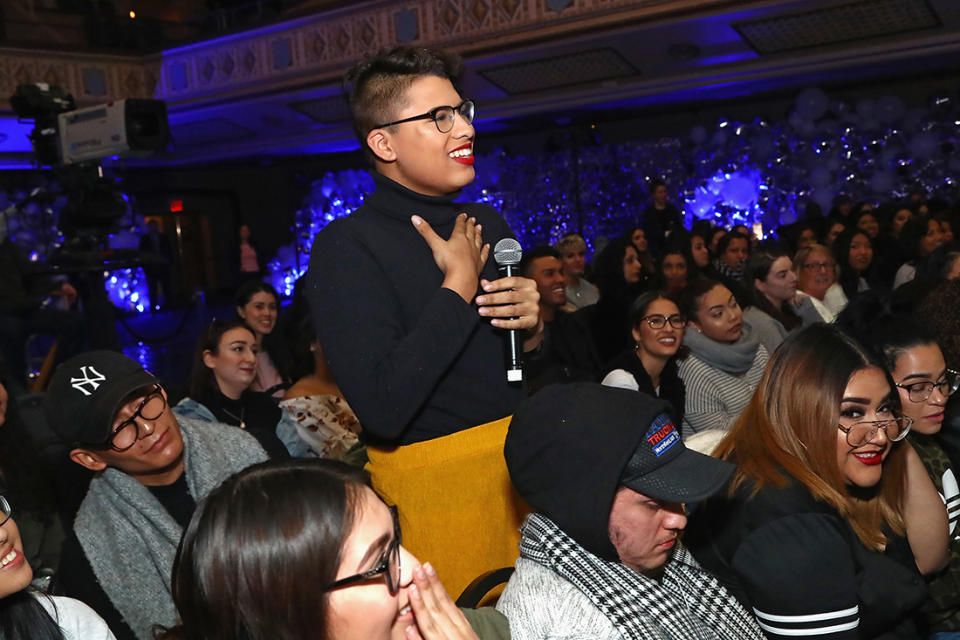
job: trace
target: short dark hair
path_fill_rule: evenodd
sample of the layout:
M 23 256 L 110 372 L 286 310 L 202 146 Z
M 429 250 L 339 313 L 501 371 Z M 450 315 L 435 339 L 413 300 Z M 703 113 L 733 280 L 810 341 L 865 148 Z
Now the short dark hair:
M 557 250 L 547 245 L 541 245 L 525 252 L 518 267 L 520 274 L 527 278 L 528 271 L 535 259 L 546 257 L 553 257 L 560 261 L 561 255 Z
M 362 469 L 333 460 L 297 459 L 256 464 L 232 476 L 199 503 L 188 525 L 175 558 L 171 582 L 173 598 L 182 623 L 166 632 L 161 638 L 286 638 L 325 637 L 328 623 L 328 599 L 303 586 L 333 583 L 339 566 L 342 547 L 356 521 L 364 487 L 370 488 L 369 475 Z
M 365 152 L 371 154 L 365 139 L 369 132 L 381 124 L 394 120 L 394 114 L 404 106 L 405 92 L 418 77 L 433 76 L 449 79 L 455 86 L 462 72 L 462 64 L 458 55 L 449 52 L 402 45 L 389 50 L 383 50 L 358 62 L 343 78 L 343 88 L 348 97 L 355 131 Z

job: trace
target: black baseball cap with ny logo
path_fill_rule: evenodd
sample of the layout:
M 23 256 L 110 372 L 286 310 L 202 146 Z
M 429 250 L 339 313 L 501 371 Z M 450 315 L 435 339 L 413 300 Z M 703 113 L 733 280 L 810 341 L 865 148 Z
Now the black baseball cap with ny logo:
M 71 445 L 104 443 L 109 438 L 116 413 L 120 410 L 126 397 L 135 390 L 159 383 L 158 379 L 147 371 L 137 362 L 117 352 L 102 350 L 84 353 L 73 357 L 58 366 L 50 382 L 44 403 L 44 408 L 49 425 L 65 444 Z

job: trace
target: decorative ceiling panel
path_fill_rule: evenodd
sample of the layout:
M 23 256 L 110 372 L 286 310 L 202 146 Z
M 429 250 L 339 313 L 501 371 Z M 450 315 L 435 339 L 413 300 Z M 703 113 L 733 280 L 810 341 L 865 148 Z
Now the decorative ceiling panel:
M 763 54 L 780 53 L 871 38 L 886 37 L 924 29 L 936 28 L 941 25 L 940 19 L 926 0 L 862 0 L 830 7 L 732 24 L 744 40 L 757 52 Z
M 614 78 L 640 75 L 639 71 L 625 59 L 615 49 L 605 48 L 579 52 L 574 54 L 545 58 L 513 64 L 483 69 L 479 73 L 488 80 L 510 94 L 519 94 L 602 81 Z

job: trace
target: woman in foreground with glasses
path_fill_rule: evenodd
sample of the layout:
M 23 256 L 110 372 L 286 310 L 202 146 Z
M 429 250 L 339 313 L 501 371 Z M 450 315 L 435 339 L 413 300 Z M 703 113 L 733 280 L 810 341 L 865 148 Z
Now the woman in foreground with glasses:
M 328 640 L 468 640 L 477 638 L 464 614 L 452 602 L 429 564 L 421 566 L 402 546 L 396 508 L 388 507 L 371 488 L 366 471 L 334 460 L 292 460 L 254 465 L 228 479 L 199 504 L 183 537 L 174 565 L 171 590 L 182 623 L 158 636 L 164 640 L 298 640 L 307 638 Z
M 12 509 L 6 497 L 0 494 L 0 575 L 0 638 L 7 640 L 114 640 L 113 635 L 104 621 L 84 603 L 71 598 L 46 595 L 29 587 L 34 574 L 24 555 L 23 545 L 18 528 L 12 517 Z
M 960 632 L 960 604 L 957 592 L 960 581 L 960 486 L 952 463 L 938 440 L 943 426 L 947 401 L 960 385 L 960 374 L 947 368 L 944 356 L 932 331 L 909 316 L 895 315 L 885 311 L 880 300 L 873 296 L 866 296 L 854 302 L 840 320 L 865 319 L 856 329 L 884 360 L 891 374 L 905 416 L 912 420 L 912 428 L 907 439 L 919 456 L 932 482 L 939 492 L 948 512 L 951 562 L 947 569 L 927 579 L 931 602 L 924 610 L 925 634 Z
M 696 507 L 684 540 L 699 562 L 714 574 L 746 607 L 751 607 L 769 637 L 844 638 L 920 638 L 914 617 L 927 595 L 919 574 L 940 570 L 947 561 L 946 512 L 915 451 L 903 440 L 910 428 L 911 419 L 899 416 L 899 401 L 881 361 L 833 326 L 816 324 L 789 336 L 773 356 L 753 398 L 714 455 L 738 463 L 729 491 Z
M 678 427 L 682 424 L 685 401 L 685 390 L 683 381 L 679 378 L 676 356 L 682 345 L 686 318 L 680 314 L 677 304 L 660 292 L 650 291 L 638 296 L 630 308 L 631 337 L 636 346 L 623 352 L 606 365 L 602 385 L 634 390 L 667 400 L 672 405 L 671 418 Z

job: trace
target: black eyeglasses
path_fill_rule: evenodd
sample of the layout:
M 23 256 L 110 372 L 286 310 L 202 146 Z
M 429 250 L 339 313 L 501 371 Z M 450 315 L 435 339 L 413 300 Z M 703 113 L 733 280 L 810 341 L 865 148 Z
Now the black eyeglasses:
M 2 517 L 2 520 L 0 520 L 0 526 L 4 525 L 12 516 L 12 507 L 4 495 L 0 495 L 0 517 Z
M 858 447 L 872 440 L 881 428 L 885 432 L 887 439 L 893 442 L 899 441 L 906 437 L 910 430 L 913 420 L 907 417 L 902 417 L 885 420 L 867 421 L 857 422 L 848 427 L 838 424 L 838 428 L 845 433 L 848 445 L 854 448 Z
M 396 595 L 399 591 L 401 572 L 400 554 L 401 538 L 401 533 L 396 505 L 389 508 L 393 521 L 394 529 L 394 536 L 384 554 L 374 567 L 368 571 L 337 580 L 320 589 L 323 591 L 328 591 L 345 587 L 370 580 L 385 573 L 388 588 L 391 595 Z
M 897 387 L 907 390 L 910 401 L 914 403 L 920 403 L 926 401 L 932 394 L 934 388 L 937 388 L 944 397 L 948 397 L 954 393 L 960 386 L 960 373 L 953 370 L 947 369 L 942 378 L 936 382 L 925 381 L 908 384 L 895 383 Z
M 653 314 L 642 317 L 641 320 L 646 321 L 649 326 L 653 329 L 662 329 L 669 322 L 670 326 L 677 329 L 681 329 L 685 327 L 686 323 L 686 319 L 680 314 L 673 314 L 668 317 L 661 314 Z
M 471 100 L 467 99 L 462 102 L 457 107 L 447 106 L 443 106 L 437 107 L 426 113 L 379 125 L 373 128 L 384 128 L 403 123 L 428 119 L 433 121 L 437 128 L 442 133 L 446 133 L 452 130 L 455 122 L 456 115 L 459 114 L 467 124 L 472 124 L 475 112 L 475 103 Z
M 161 384 L 156 384 L 140 403 L 138 407 L 130 417 L 117 424 L 113 429 L 110 437 L 107 441 L 96 446 L 113 449 L 120 452 L 130 449 L 140 437 L 137 419 L 152 421 L 157 419 L 163 414 L 167 407 L 166 400 L 163 395 Z

